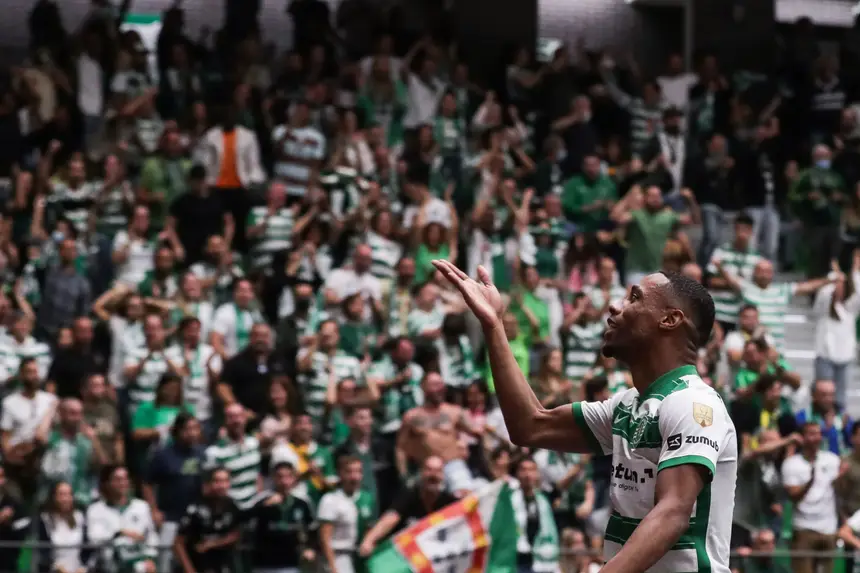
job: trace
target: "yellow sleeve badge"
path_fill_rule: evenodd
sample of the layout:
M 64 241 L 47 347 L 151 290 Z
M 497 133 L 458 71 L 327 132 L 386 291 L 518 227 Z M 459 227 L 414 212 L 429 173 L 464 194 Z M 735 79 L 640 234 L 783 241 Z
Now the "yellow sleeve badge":
M 695 422 L 703 428 L 713 425 L 713 407 L 704 404 L 693 402 L 693 418 Z

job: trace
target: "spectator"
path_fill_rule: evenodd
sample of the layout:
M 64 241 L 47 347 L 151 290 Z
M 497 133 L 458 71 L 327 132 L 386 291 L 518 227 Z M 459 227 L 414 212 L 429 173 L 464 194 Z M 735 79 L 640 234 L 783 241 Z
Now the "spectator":
M 224 364 L 223 373 L 217 387 L 218 396 L 226 405 L 237 404 L 244 408 L 247 415 L 254 416 L 264 411 L 268 402 L 268 389 L 273 378 L 283 373 L 283 366 L 279 358 L 272 352 L 271 331 L 267 324 L 254 324 L 250 330 L 250 341 L 244 350 L 236 354 Z
M 165 351 L 166 358 L 179 367 L 182 378 L 180 391 L 181 401 L 187 410 L 192 411 L 198 420 L 208 426 L 213 416 L 213 408 L 212 389 L 222 369 L 221 357 L 212 347 L 202 342 L 202 325 L 200 320 L 193 316 L 185 316 L 179 323 L 177 330 L 179 342 Z M 186 275 L 186 281 L 197 281 L 192 275 Z M 167 424 L 172 424 L 172 421 L 162 420 Z
M 225 422 L 217 440 L 205 450 L 205 470 L 217 467 L 227 467 L 230 473 L 230 485 L 229 492 L 232 499 L 241 507 L 249 504 L 262 489 L 262 480 L 261 453 L 258 439 L 246 432 L 247 413 L 239 404 L 233 403 L 225 408 Z
M 210 472 L 205 484 L 203 496 L 199 503 L 191 504 L 182 517 L 176 537 L 173 545 L 179 564 L 185 572 L 195 571 L 221 573 L 232 570 L 234 563 L 233 551 L 240 541 L 240 526 L 242 517 L 239 509 L 229 495 L 230 483 L 230 472 L 223 468 L 216 468 Z M 162 566 L 169 570 L 169 563 Z
M 72 238 L 61 241 L 59 251 L 59 259 L 57 264 L 45 270 L 44 274 L 40 281 L 42 295 L 39 313 L 39 322 L 42 328 L 50 335 L 56 335 L 57 330 L 60 326 L 69 322 L 75 317 L 87 314 L 91 301 L 91 288 L 89 282 L 76 268 L 77 246 Z
M 799 452 L 786 459 L 782 467 L 783 482 L 789 498 L 794 504 L 792 549 L 800 551 L 831 551 L 835 550 L 838 520 L 833 482 L 838 476 L 840 471 L 839 456 L 828 451 L 821 451 L 822 433 L 819 424 L 811 421 L 803 423 L 801 430 L 802 442 Z M 820 559 L 805 556 L 793 558 L 793 570 L 801 573 L 814 571 Z
M 811 405 L 806 409 L 798 412 L 797 417 L 798 424 L 813 423 L 819 424 L 823 438 L 821 442 L 822 449 L 827 450 L 837 455 L 841 455 L 850 447 L 853 421 L 847 414 L 842 411 L 842 407 L 836 400 L 836 391 L 834 381 L 826 380 L 816 380 L 811 389 Z
M 689 202 L 691 214 L 680 216 L 674 212 L 665 208 L 660 187 L 650 186 L 643 193 L 639 187 L 635 187 L 620 201 L 616 204 L 610 215 L 614 221 L 620 225 L 628 227 L 628 237 L 631 247 L 625 264 L 627 275 L 625 282 L 629 284 L 637 284 L 646 273 L 661 266 L 661 259 L 666 242 L 676 223 L 687 224 L 698 221 L 698 206 L 691 192 L 687 189 L 682 192 L 684 199 Z
M 158 528 L 160 536 L 159 540 L 161 547 L 168 547 L 173 543 L 179 527 L 188 507 L 196 501 L 201 489 L 203 480 L 204 451 L 200 423 L 188 413 L 181 413 L 176 416 L 171 429 L 172 440 L 155 449 L 149 462 L 142 486 L 143 497 L 149 505 L 154 524 Z M 169 569 L 164 560 L 170 553 L 159 555 L 161 567 Z
M 279 444 L 273 449 L 270 463 L 273 468 L 284 462 L 294 467 L 299 477 L 294 487 L 296 493 L 304 496 L 316 505 L 322 496 L 336 481 L 336 469 L 330 450 L 312 439 L 314 427 L 312 418 L 306 414 L 300 414 L 294 418 L 291 430 L 290 442 Z
M 81 401 L 69 397 L 59 404 L 59 425 L 49 436 L 42 459 L 41 473 L 48 484 L 63 482 L 72 486 L 75 503 L 85 506 L 90 502 L 96 481 L 96 468 L 107 465 L 108 459 L 91 427 L 83 423 L 83 413 Z
M 741 298 L 730 286 L 717 269 L 718 262 L 733 276 L 751 280 L 756 264 L 761 260 L 760 256 L 751 249 L 751 243 L 753 227 L 753 219 L 747 215 L 742 213 L 735 218 L 734 225 L 734 236 L 732 241 L 716 247 L 710 256 L 710 261 L 707 267 L 709 289 L 714 299 L 717 319 L 726 333 L 733 331 L 737 325 L 741 303 Z M 703 205 L 703 214 L 707 209 L 708 205 Z
M 240 279 L 235 282 L 233 289 L 233 302 L 220 305 L 215 312 L 212 329 L 210 336 L 210 343 L 219 354 L 232 356 L 245 349 L 250 340 L 250 334 L 254 325 L 264 321 L 255 305 L 255 295 L 251 282 L 246 279 Z
M 235 223 L 232 213 L 226 211 L 221 195 L 214 194 L 204 179 L 205 173 L 200 165 L 194 165 L 188 175 L 188 190 L 175 198 L 170 205 L 165 227 L 169 233 L 175 233 L 175 239 L 182 247 L 185 263 L 192 264 L 202 260 L 206 244 L 211 236 L 224 236 L 228 245 L 232 243 L 235 230 Z
M 318 516 L 320 527 L 320 551 L 331 571 L 343 571 L 347 573 L 354 570 L 353 562 L 359 541 L 370 527 L 370 523 L 375 517 L 376 500 L 372 492 L 361 489 L 363 466 L 360 459 L 348 456 L 338 459 L 339 489 L 324 495 L 320 501 Z
M 516 472 L 519 487 L 512 495 L 516 523 L 519 534 L 517 544 L 517 565 L 519 571 L 533 571 L 548 568 L 557 567 L 559 545 L 558 532 L 553 516 L 551 504 L 540 490 L 540 476 L 537 465 L 532 459 L 527 458 L 520 461 Z
M 102 374 L 94 373 L 86 377 L 82 394 L 83 416 L 83 423 L 94 430 L 95 436 L 106 459 L 106 465 L 125 463 L 125 446 L 122 434 L 120 430 L 120 422 L 116 402 L 109 397 L 105 379 Z
M 252 559 L 254 570 L 271 570 L 298 569 L 303 562 L 312 562 L 315 557 L 315 537 L 317 521 L 310 503 L 304 498 L 293 493 L 297 478 L 296 469 L 287 462 L 281 462 L 274 465 L 271 471 L 274 490 L 270 495 L 264 497 L 251 508 L 250 513 L 255 520 L 254 536 L 257 541 Z M 288 527 L 282 527 L 283 520 L 287 520 Z
M 156 573 L 157 535 L 149 507 L 145 502 L 130 495 L 130 482 L 127 470 L 121 466 L 107 466 L 101 469 L 99 482 L 101 497 L 87 508 L 85 518 L 87 525 L 87 543 L 100 547 L 102 562 L 111 566 L 124 568 L 132 567 L 144 573 Z
M 84 564 L 88 563 L 89 551 L 82 548 L 86 539 L 86 526 L 84 514 L 75 508 L 75 501 L 72 485 L 63 481 L 54 482 L 48 495 L 45 510 L 40 514 L 39 527 L 39 541 L 47 544 L 48 548 L 41 551 L 40 565 L 44 566 L 46 571 L 78 572 L 87 570 Z
M 846 404 L 849 372 L 857 344 L 855 327 L 860 310 L 860 293 L 856 292 L 855 285 L 860 284 L 860 251 L 854 253 L 850 277 L 841 276 L 838 272 L 838 264 L 835 271 L 839 277 L 836 282 L 820 289 L 816 294 L 813 308 L 813 312 L 817 319 L 816 332 L 816 342 L 815 377 L 819 380 L 832 380 L 836 386 L 836 401 L 841 404 Z
M 400 494 L 391 509 L 386 511 L 364 536 L 359 547 L 359 554 L 363 557 L 369 556 L 380 541 L 396 530 L 402 529 L 411 525 L 427 515 L 454 502 L 456 498 L 444 490 L 444 461 L 437 456 L 429 456 L 422 462 L 420 476 L 417 485 L 408 488 Z
M 4 463 L 4 480 L 12 481 L 11 486 L 20 490 L 25 494 L 33 492 L 41 462 L 41 450 L 48 441 L 54 416 L 59 405 L 56 396 L 40 389 L 42 382 L 38 374 L 38 367 L 34 359 L 25 359 L 20 363 L 18 380 L 22 388 L 3 399 L 0 421 L 0 441 Z

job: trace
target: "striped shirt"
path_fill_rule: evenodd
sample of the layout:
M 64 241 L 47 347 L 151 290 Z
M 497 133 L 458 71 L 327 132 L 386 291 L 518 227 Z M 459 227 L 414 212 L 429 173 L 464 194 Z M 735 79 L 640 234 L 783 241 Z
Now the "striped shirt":
M 564 367 L 565 377 L 578 382 L 593 367 L 602 343 L 602 337 L 604 330 L 604 321 L 594 321 L 582 325 L 578 324 L 573 324 L 564 337 Z
M 97 185 L 99 195 L 103 194 L 104 198 L 101 202 L 101 209 L 97 224 L 99 232 L 111 239 L 128 226 L 129 207 L 134 202 L 134 194 L 129 181 L 125 181 L 105 192 L 103 181 L 98 181 Z
M 444 308 L 438 303 L 430 312 L 416 308 L 411 311 L 407 318 L 407 332 L 410 337 L 421 336 L 426 332 L 441 329 L 445 316 Z
M 723 267 L 730 275 L 742 278 L 746 280 L 751 280 L 755 266 L 762 258 L 753 251 L 743 252 L 733 249 L 731 243 L 727 243 L 714 251 L 707 269 L 707 273 L 717 276 L 719 272 L 716 263 L 721 262 Z M 732 324 L 737 323 L 742 297 L 730 289 L 721 289 L 717 290 L 709 290 L 715 305 L 716 320 Z
M 49 210 L 57 217 L 61 216 L 67 218 L 72 224 L 78 233 L 85 233 L 88 226 L 90 209 L 94 207 L 100 188 L 100 184 L 92 182 L 85 182 L 75 188 L 70 187 L 68 183 L 59 179 L 51 181 L 51 194 L 47 198 Z
M 474 361 L 474 354 L 471 343 L 467 335 L 463 334 L 453 343 L 443 340 L 440 346 L 439 366 L 444 380 L 447 386 L 457 388 L 463 388 L 469 385 L 478 376 Z
M 241 508 L 254 498 L 258 492 L 258 478 L 261 474 L 261 455 L 259 442 L 256 437 L 248 435 L 238 442 L 225 438 L 220 439 L 205 450 L 205 468 L 212 469 L 221 467 L 226 468 L 230 475 L 230 486 L 229 493 L 231 497 Z
M 312 165 L 324 160 L 326 149 L 326 140 L 322 133 L 312 126 L 300 128 L 292 128 L 285 126 L 279 126 L 274 129 L 272 136 L 278 158 L 275 162 L 274 167 L 275 177 L 284 181 L 287 185 L 287 193 L 292 196 L 304 196 L 314 170 Z
M 634 154 L 640 154 L 662 127 L 663 104 L 655 107 L 648 107 L 642 98 L 632 96 L 624 92 L 618 85 L 614 76 L 611 72 L 603 71 L 603 78 L 609 94 L 617 105 L 629 113 L 630 117 L 630 128 L 631 148 Z
M 366 242 L 371 250 L 371 274 L 381 279 L 393 279 L 396 275 L 396 266 L 402 255 L 403 251 L 403 247 L 398 243 L 380 235 L 372 231 L 368 231 L 366 237 Z
M 289 249 L 291 245 L 292 232 L 295 222 L 292 210 L 285 208 L 280 209 L 270 216 L 268 206 L 256 206 L 251 209 L 248 216 L 247 229 L 265 223 L 263 234 L 256 239 L 251 251 L 251 266 L 255 269 L 265 268 L 271 264 L 276 253 Z
M 387 316 L 387 334 L 391 337 L 405 336 L 407 328 L 407 320 L 411 309 L 412 301 L 411 293 L 408 288 L 400 288 L 396 285 L 393 285 L 386 300 Z
M 182 345 L 172 345 L 165 353 L 170 361 L 177 366 L 184 365 L 190 373 L 184 378 L 183 389 L 183 397 L 185 402 L 192 407 L 197 418 L 204 421 L 210 419 L 213 411 L 210 383 L 209 368 L 215 376 L 221 371 L 222 365 L 221 358 L 210 345 L 200 343 L 190 354 L 190 359 L 187 358 Z
M 742 299 L 744 303 L 756 306 L 759 313 L 760 322 L 772 336 L 777 350 L 782 352 L 784 341 L 784 332 L 785 328 L 784 319 L 790 300 L 797 288 L 797 283 L 772 283 L 763 289 L 753 282 L 741 279 Z
M 17 374 L 21 361 L 25 359 L 32 358 L 36 360 L 40 378 L 46 379 L 52 359 L 51 348 L 46 344 L 38 341 L 30 335 L 19 344 L 12 336 L 0 337 L 0 385 Z
M 360 383 L 362 379 L 361 364 L 357 358 L 341 350 L 337 350 L 332 357 L 321 351 L 316 351 L 313 356 L 310 371 L 299 376 L 299 384 L 301 389 L 305 407 L 309 415 L 317 422 L 321 421 L 325 408 L 325 397 L 329 382 L 328 366 L 332 368 L 336 381 L 351 378 Z M 303 356 L 302 351 L 299 355 L 300 361 Z
M 135 411 L 140 404 L 154 401 L 157 387 L 162 376 L 169 371 L 169 367 L 163 351 L 150 352 L 147 346 L 125 349 L 127 353 L 124 362 L 124 368 L 138 365 L 146 359 L 137 377 L 133 379 L 126 379 L 126 385 L 129 389 L 129 396 L 131 407 L 131 412 Z

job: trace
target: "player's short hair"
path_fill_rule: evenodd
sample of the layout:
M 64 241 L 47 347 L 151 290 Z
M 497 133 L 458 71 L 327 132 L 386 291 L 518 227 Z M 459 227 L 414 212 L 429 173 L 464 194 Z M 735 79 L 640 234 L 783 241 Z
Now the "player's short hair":
M 682 274 L 664 271 L 661 273 L 668 278 L 669 283 L 667 287 L 680 304 L 687 317 L 691 320 L 695 328 L 697 338 L 694 342 L 699 346 L 706 344 L 710 336 L 715 318 L 715 309 L 713 300 L 707 289 L 700 283 Z

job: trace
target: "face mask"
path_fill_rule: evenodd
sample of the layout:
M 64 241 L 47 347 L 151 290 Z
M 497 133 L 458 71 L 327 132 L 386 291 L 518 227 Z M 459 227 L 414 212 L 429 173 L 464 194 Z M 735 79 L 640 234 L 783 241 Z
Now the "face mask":
M 304 311 L 310 308 L 311 304 L 310 299 L 304 298 L 296 299 L 295 306 L 296 310 L 300 311 Z
M 64 238 L 64 233 L 61 231 L 54 231 L 52 234 L 52 239 L 57 243 L 59 243 L 63 241 L 65 237 Z
M 823 159 L 816 161 L 816 166 L 821 169 L 829 169 L 831 166 L 831 160 L 829 159 Z
M 665 126 L 665 132 L 671 135 L 678 135 L 680 132 L 680 127 L 676 125 L 669 125 Z
M 566 149 L 560 149 L 556 154 L 556 162 L 559 163 L 563 162 L 567 157 L 567 153 Z
M 585 123 L 589 123 L 592 118 L 592 114 L 591 112 L 587 112 L 589 113 L 585 113 L 582 117 L 582 121 Z

